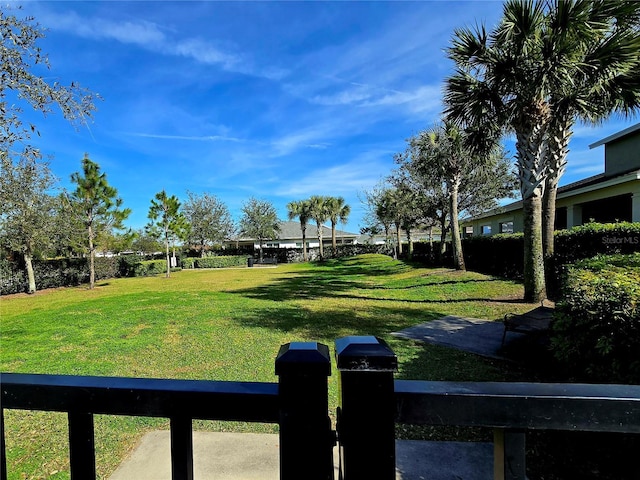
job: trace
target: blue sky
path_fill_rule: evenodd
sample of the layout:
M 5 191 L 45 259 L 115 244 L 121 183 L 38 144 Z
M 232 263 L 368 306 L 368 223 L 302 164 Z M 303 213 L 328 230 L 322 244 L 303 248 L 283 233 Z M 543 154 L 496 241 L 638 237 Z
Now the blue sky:
M 34 140 L 44 153 L 52 155 L 51 168 L 67 189 L 71 173 L 78 170 L 85 152 L 102 167 L 132 213 L 127 224 L 136 229 L 145 225 L 151 198 L 162 189 L 185 200 L 187 191 L 215 194 L 226 203 L 237 220 L 243 203 L 251 196 L 271 201 L 285 220 L 287 203 L 317 194 L 344 197 L 353 210 L 345 230 L 358 232 L 364 212 L 359 197 L 392 171 L 394 153 L 404 150 L 407 138 L 439 120 L 443 82 L 453 66 L 443 53 L 455 28 L 483 22 L 490 27 L 498 21 L 503 3 L 495 1 L 383 2 L 55 2 L 24 3 L 24 11 L 49 30 L 40 44 L 49 57 L 52 68 L 46 75 L 50 81 L 77 82 L 104 97 L 89 128 L 74 129 L 57 114 L 46 116 L 27 114 L 38 125 L 41 136 Z M 599 127 L 577 126 L 570 146 L 569 165 L 561 185 L 604 171 L 604 147 L 589 150 L 588 145 L 633 124 L 634 120 L 614 117 Z

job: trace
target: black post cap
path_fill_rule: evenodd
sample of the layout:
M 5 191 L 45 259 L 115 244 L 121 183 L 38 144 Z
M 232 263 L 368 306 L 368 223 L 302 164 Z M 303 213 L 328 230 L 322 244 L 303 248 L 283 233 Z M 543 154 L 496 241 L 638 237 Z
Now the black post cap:
M 337 366 L 340 371 L 365 371 L 396 372 L 398 366 L 397 357 L 393 351 L 384 340 L 374 336 L 348 336 L 336 340 L 335 344 L 336 348 Z
M 331 365 L 328 345 L 316 342 L 291 342 L 281 346 L 275 361 L 275 375 L 299 374 L 331 375 Z

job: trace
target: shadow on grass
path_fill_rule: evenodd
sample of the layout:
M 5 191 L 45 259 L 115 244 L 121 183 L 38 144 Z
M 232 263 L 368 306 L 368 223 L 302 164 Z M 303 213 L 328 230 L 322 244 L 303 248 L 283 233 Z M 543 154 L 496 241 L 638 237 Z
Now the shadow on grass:
M 394 331 L 398 331 L 421 322 L 432 320 L 443 316 L 442 312 L 432 311 L 421 311 L 413 309 L 393 308 L 382 306 L 367 306 L 361 309 L 324 309 L 320 311 L 315 311 L 302 307 L 289 307 L 280 305 L 276 308 L 255 310 L 247 313 L 236 321 L 245 326 L 259 328 L 268 328 L 287 333 L 293 332 L 298 336 L 309 340 L 324 339 L 331 341 L 337 338 L 348 335 L 368 335 L 385 336 Z

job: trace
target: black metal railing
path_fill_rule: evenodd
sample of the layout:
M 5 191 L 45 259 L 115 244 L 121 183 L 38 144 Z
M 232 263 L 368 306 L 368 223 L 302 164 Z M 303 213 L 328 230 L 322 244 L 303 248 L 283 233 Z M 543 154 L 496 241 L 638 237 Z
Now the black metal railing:
M 393 351 L 379 338 L 368 336 L 343 338 L 336 341 L 336 357 L 340 380 L 340 401 L 337 430 L 341 456 L 340 470 L 343 480 L 396 479 L 394 428 L 396 423 L 490 427 L 494 429 L 494 479 L 524 479 L 526 432 L 532 430 L 555 430 L 640 433 L 640 386 L 624 385 L 440 382 L 394 380 L 398 360 Z M 327 379 L 331 372 L 328 347 L 313 341 L 283 345 L 274 364 L 279 383 L 197 381 L 14 374 L 4 374 L 0 377 L 2 409 L 24 409 L 68 412 L 71 480 L 95 478 L 93 414 L 103 414 L 166 417 L 171 420 L 172 479 L 193 479 L 193 450 L 191 421 L 197 419 L 278 423 L 280 433 L 280 479 L 332 479 L 334 475 L 332 450 L 336 440 L 328 414 Z M 0 417 L 1 478 L 7 479 L 3 415 Z
M 279 383 L 203 381 L 77 376 L 15 374 L 7 373 L 0 375 L 2 409 L 20 409 L 67 412 L 69 425 L 70 471 L 72 480 L 96 478 L 93 414 L 103 414 L 170 418 L 171 435 L 171 464 L 173 480 L 193 480 L 193 464 L 192 419 L 279 423 L 281 449 L 280 462 L 281 479 L 299 478 L 299 473 L 303 468 L 311 473 L 306 477 L 325 480 L 333 477 L 331 429 L 327 405 L 327 378 L 330 374 L 330 360 L 327 346 L 313 342 L 287 344 L 282 346 L 275 362 L 276 373 L 279 377 Z M 7 479 L 3 414 L 1 428 L 2 447 L 1 480 Z
M 526 432 L 530 430 L 557 430 L 603 432 L 640 433 L 640 386 L 626 385 L 445 382 L 393 380 L 397 364 L 393 351 L 377 337 L 347 337 L 336 341 L 336 352 L 342 392 L 338 432 L 342 453 L 344 476 L 346 480 L 374 478 L 385 480 L 395 479 L 395 447 L 389 440 L 394 423 L 426 425 L 443 425 L 489 427 L 494 429 L 494 479 L 525 479 L 525 458 Z

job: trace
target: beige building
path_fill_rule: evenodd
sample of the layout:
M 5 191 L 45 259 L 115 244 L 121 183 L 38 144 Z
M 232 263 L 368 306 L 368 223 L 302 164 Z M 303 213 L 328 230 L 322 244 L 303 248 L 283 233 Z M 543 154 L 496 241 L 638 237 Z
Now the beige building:
M 603 173 L 558 188 L 556 204 L 556 229 L 563 229 L 584 224 L 592 220 L 601 223 L 610 223 L 620 221 L 640 222 L 640 123 L 639 123 L 590 145 L 592 149 L 604 145 L 605 169 Z M 485 214 L 463 220 L 461 224 L 465 235 L 489 235 L 497 233 L 510 233 L 523 231 L 523 221 L 522 200 L 490 211 Z

